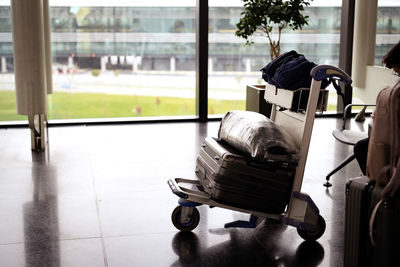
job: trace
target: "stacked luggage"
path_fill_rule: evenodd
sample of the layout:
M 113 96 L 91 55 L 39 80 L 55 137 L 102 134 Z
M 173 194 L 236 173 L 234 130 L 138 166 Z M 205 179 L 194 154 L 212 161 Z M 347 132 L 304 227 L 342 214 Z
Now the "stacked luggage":
M 205 191 L 209 193 L 211 198 L 225 204 L 251 210 L 261 211 L 271 213 L 282 213 L 289 201 L 295 170 L 295 166 L 291 166 L 281 163 L 266 163 L 258 162 L 244 155 L 227 144 L 220 140 L 208 137 L 205 140 L 197 159 L 196 174 Z
M 223 117 L 219 131 L 219 140 L 210 137 L 206 138 L 197 159 L 196 174 L 205 191 L 209 193 L 212 199 L 225 204 L 247 209 L 272 213 L 283 213 L 289 201 L 297 162 L 297 153 L 290 141 L 288 135 L 273 122 L 261 114 L 248 111 L 230 111 Z
M 299 149 L 290 135 L 273 121 L 261 114 L 247 111 L 229 111 L 222 119 L 218 135 L 218 139 L 206 138 L 197 160 L 196 175 L 202 186 L 204 191 L 211 195 L 212 199 L 221 203 L 250 210 L 279 214 L 284 212 L 290 198 L 297 165 L 299 159 L 298 155 Z M 310 88 L 312 80 L 310 73 L 316 64 L 307 60 L 304 56 L 293 50 L 283 54 L 262 69 L 262 77 L 268 84 L 291 91 L 296 91 L 302 88 Z M 305 110 L 308 102 L 308 96 L 303 98 L 304 106 L 301 110 Z M 321 89 L 325 88 L 328 80 L 324 78 L 321 85 Z M 291 110 L 298 111 L 299 107 Z
M 316 110 L 321 89 L 322 79 L 333 78 L 351 85 L 351 78 L 343 71 L 333 66 L 323 65 L 312 68 L 308 79 L 312 80 L 306 111 L 296 112 L 281 107 L 279 103 L 273 103 L 270 119 L 256 112 L 242 111 L 229 111 L 222 120 L 217 138 L 206 138 L 197 159 L 196 166 L 196 174 L 198 179 L 172 178 L 167 181 L 172 193 L 179 197 L 178 205 L 171 214 L 172 223 L 179 231 L 191 231 L 196 228 L 200 220 L 200 213 L 196 207 L 204 204 L 213 207 L 218 207 L 250 214 L 249 222 L 240 220 L 225 224 L 224 228 L 235 227 L 255 228 L 264 219 L 273 219 L 296 228 L 298 233 L 304 240 L 314 241 L 322 236 L 326 228 L 325 220 L 321 215 L 317 206 L 308 194 L 301 192 L 302 183 Z

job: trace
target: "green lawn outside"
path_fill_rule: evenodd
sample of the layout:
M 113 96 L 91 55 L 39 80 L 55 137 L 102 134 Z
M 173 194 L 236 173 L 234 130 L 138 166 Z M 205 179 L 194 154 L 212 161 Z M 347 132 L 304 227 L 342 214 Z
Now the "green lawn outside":
M 48 119 L 106 118 L 131 117 L 170 116 L 195 115 L 195 103 L 194 99 L 167 97 L 139 96 L 123 95 L 115 95 L 91 93 L 73 93 L 55 92 L 48 96 Z M 15 92 L 8 89 L 8 91 L 0 91 L 0 121 L 5 121 L 26 120 L 27 116 L 17 115 Z M 209 99 L 209 114 L 223 114 L 229 110 L 245 110 L 245 100 L 223 100 Z
M 8 121 L 23 120 L 27 120 L 27 116 L 18 115 L 17 116 L 15 91 L 7 90 L 5 91 L 0 91 L 0 121 Z
M 170 116 L 174 116 L 195 115 L 195 103 L 194 99 L 167 97 L 139 96 L 125 95 L 116 95 L 92 93 L 74 93 L 56 92 L 48 96 L 48 119 L 74 119 L 97 118 L 139 117 Z M 17 115 L 15 91 L 7 90 L 5 91 L 0 91 L 0 121 L 6 121 L 27 120 L 27 117 L 23 115 Z M 225 100 L 209 99 L 208 108 L 210 114 L 223 114 L 230 110 L 245 110 L 245 100 Z M 336 106 L 332 105 L 328 105 L 328 110 L 335 110 Z

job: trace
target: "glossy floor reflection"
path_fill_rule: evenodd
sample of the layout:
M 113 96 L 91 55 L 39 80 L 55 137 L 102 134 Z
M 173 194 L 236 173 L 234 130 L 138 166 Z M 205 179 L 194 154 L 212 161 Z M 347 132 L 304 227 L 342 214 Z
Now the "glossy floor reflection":
M 137 125 L 54 127 L 49 128 L 49 147 L 46 153 L 30 152 L 30 132 L 26 129 L 0 129 L 0 266 L 173 266 L 342 266 L 343 250 L 344 197 L 345 181 L 361 173 L 355 161 L 332 177 L 333 185 L 329 190 L 322 186 L 325 176 L 333 167 L 350 153 L 352 148 L 335 141 L 330 132 L 341 122 L 335 119 L 316 119 L 305 175 L 303 188 L 315 201 L 327 223 L 327 228 L 323 237 L 312 243 L 304 242 L 298 235 L 295 228 L 268 221 L 253 229 L 223 229 L 224 223 L 239 219 L 247 219 L 249 215 L 216 208 L 199 207 L 201 218 L 199 226 L 191 233 L 179 233 L 171 223 L 170 216 L 177 203 L 177 197 L 172 194 L 166 183 L 167 179 L 174 177 L 194 178 L 195 159 L 205 136 L 217 136 L 219 122 L 201 123 L 166 123 Z

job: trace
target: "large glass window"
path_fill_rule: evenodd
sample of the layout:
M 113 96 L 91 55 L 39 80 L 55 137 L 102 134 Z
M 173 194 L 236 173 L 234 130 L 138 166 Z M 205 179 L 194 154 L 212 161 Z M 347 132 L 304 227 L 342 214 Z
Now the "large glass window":
M 374 65 L 383 66 L 382 60 L 384 55 L 400 40 L 400 2 L 396 1 L 384 0 L 378 0 L 377 16 L 376 27 L 376 36 L 374 53 Z M 356 90 L 353 94 L 353 103 L 365 103 L 366 101 L 361 90 Z M 358 110 L 362 107 L 355 107 L 357 108 L 352 108 L 352 110 Z M 367 103 L 373 102 L 375 100 L 368 100 Z
M 52 39 L 54 93 L 49 96 L 48 110 L 50 119 L 166 116 L 195 115 L 195 0 L 151 1 L 72 1 L 50 0 L 50 12 Z
M 0 1 L 0 121 L 6 121 L 27 120 L 26 116 L 18 115 L 16 105 L 15 84 L 15 80 L 13 70 L 13 55 L 12 30 L 11 16 L 10 1 L 6 1 L 2 0 L 4 1 Z
M 53 94 L 48 96 L 48 119 L 55 119 L 168 116 L 195 115 L 195 0 L 158 1 L 152 0 L 125 1 L 121 0 L 105 1 L 50 0 L 50 16 L 53 65 Z M 13 69 L 12 29 L 10 4 L 9 0 L 0 0 L 0 121 L 8 121 L 26 119 L 26 116 L 17 115 Z
M 396 1 L 378 0 L 378 9 L 376 31 L 376 38 L 375 57 L 374 61 L 375 65 L 382 66 L 382 61 L 383 57 L 395 44 L 399 42 L 400 38 L 400 2 Z
M 54 93 L 48 97 L 48 110 L 50 119 L 169 116 L 195 115 L 195 0 L 174 0 L 168 1 L 146 0 L 128 1 L 124 0 L 104 1 L 50 0 L 50 8 Z M 251 46 L 244 46 L 245 41 L 235 36 L 236 27 L 243 9 L 243 2 L 239 0 L 209 0 L 209 43 L 208 114 L 222 114 L 231 109 L 245 109 L 246 85 L 264 84 L 259 70 L 269 62 L 269 46 L 266 38 L 259 36 Z M 298 31 L 287 30 L 282 35 L 281 52 L 295 49 L 317 64 L 338 65 L 341 9 L 341 1 L 315 1 L 304 11 L 309 17 L 309 25 Z M 0 0 L 0 121 L 20 120 L 27 118 L 16 114 L 10 5 L 9 0 Z M 375 57 L 375 64 L 380 65 L 383 56 L 400 38 L 400 4 L 394 1 L 379 0 Z M 333 90 L 329 98 L 329 110 L 336 110 L 336 96 Z
M 209 114 L 215 113 L 220 114 L 232 109 L 245 109 L 246 85 L 263 84 L 260 69 L 270 62 L 269 49 L 269 44 L 265 36 L 255 36 L 253 45 L 244 47 L 245 40 L 235 36 L 236 27 L 243 9 L 243 2 L 239 0 L 224 1 L 216 0 L 209 0 Z M 338 66 L 341 12 L 341 1 L 317 1 L 305 10 L 305 14 L 309 16 L 309 24 L 298 31 L 287 30 L 283 32 L 281 42 L 281 53 L 291 50 L 295 50 L 317 64 L 328 64 Z M 336 111 L 336 95 L 331 94 L 329 110 Z

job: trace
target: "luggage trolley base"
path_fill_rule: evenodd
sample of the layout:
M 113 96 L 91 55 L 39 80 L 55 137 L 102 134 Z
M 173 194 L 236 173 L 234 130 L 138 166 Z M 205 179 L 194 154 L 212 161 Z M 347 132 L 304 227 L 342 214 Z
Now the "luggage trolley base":
M 174 210 L 171 217 L 173 223 L 176 228 L 182 231 L 191 231 L 196 228 L 200 220 L 200 214 L 196 207 L 204 204 L 213 207 L 218 207 L 251 214 L 249 221 L 240 220 L 224 224 L 225 228 L 237 227 L 244 228 L 256 228 L 264 219 L 269 218 L 282 222 L 284 224 L 296 227 L 299 235 L 306 240 L 316 240 L 321 237 L 325 230 L 326 224 L 318 209 L 310 197 L 306 194 L 298 192 L 294 192 L 292 196 L 294 200 L 291 214 L 286 213 L 282 214 L 273 214 L 257 211 L 248 210 L 241 208 L 224 204 L 211 199 L 210 195 L 204 191 L 199 181 L 181 178 L 168 179 L 168 184 L 173 193 L 181 198 L 178 201 L 179 205 Z M 184 184 L 191 185 L 192 189 L 179 185 Z
M 304 173 L 314 120 L 321 88 L 322 79 L 329 79 L 343 82 L 349 85 L 353 82 L 350 77 L 340 69 L 329 65 L 321 65 L 313 68 L 310 73 L 312 79 L 306 112 L 299 114 L 286 110 L 285 111 L 278 109 L 278 103 L 272 103 L 273 107 L 271 115 L 271 119 L 276 123 L 288 131 L 293 131 L 293 136 L 299 145 L 299 159 L 293 182 L 292 191 L 286 212 L 282 214 L 270 214 L 258 211 L 248 210 L 220 203 L 212 199 L 210 195 L 206 193 L 198 180 L 190 180 L 181 178 L 169 179 L 168 183 L 173 193 L 180 197 L 179 205 L 172 214 L 172 220 L 174 224 L 179 230 L 188 231 L 195 229 L 200 220 L 200 216 L 196 206 L 204 204 L 214 207 L 219 207 L 241 212 L 251 214 L 249 222 L 237 221 L 225 225 L 225 227 L 256 227 L 262 219 L 271 218 L 282 222 L 282 223 L 296 227 L 299 235 L 306 240 L 316 240 L 321 237 L 325 230 L 326 226 L 325 221 L 309 195 L 300 192 L 303 180 Z M 181 184 L 186 183 L 190 185 L 191 189 L 181 186 Z

